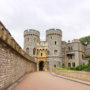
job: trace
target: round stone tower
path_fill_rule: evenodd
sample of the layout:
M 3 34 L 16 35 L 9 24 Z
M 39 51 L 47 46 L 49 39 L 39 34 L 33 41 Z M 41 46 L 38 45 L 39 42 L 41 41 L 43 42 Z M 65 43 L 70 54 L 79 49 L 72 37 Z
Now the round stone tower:
M 31 56 L 35 56 L 36 54 L 37 43 L 40 42 L 40 32 L 36 30 L 28 29 L 30 30 L 25 30 L 24 33 L 24 50 Z
M 49 69 L 53 68 L 54 67 L 61 67 L 62 65 L 62 59 L 61 55 L 62 57 L 61 52 L 61 47 L 62 35 L 62 31 L 59 29 L 50 29 L 46 31 L 46 40 L 48 43 L 49 56 L 48 57 Z

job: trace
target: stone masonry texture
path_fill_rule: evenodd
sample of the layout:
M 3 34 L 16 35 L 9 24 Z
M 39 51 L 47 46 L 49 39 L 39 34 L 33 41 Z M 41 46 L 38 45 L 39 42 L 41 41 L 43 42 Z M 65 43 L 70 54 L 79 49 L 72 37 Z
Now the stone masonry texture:
M 31 57 L 25 53 L 17 43 L 12 37 L 8 31 L 3 25 L 0 21 L 0 90 L 3 90 L 4 89 L 13 83 L 20 78 L 25 74 L 30 72 L 34 72 L 36 69 L 36 63 L 34 62 L 34 58 Z
M 37 44 L 39 43 L 43 43 L 43 45 L 45 41 L 47 43 L 47 47 L 46 45 L 48 52 L 48 53 L 46 57 L 47 69 L 48 70 L 52 70 L 53 67 L 77 67 L 79 65 L 83 65 L 88 64 L 88 58 L 86 57 L 89 53 L 90 55 L 90 44 L 87 46 L 82 45 L 80 41 L 78 40 L 80 39 L 75 39 L 71 41 L 69 40 L 68 42 L 64 41 L 62 41 L 63 33 L 62 35 L 62 30 L 58 29 L 50 29 L 46 30 L 46 40 L 44 41 L 40 40 L 40 32 L 36 30 L 30 29 L 29 30 L 25 30 L 24 33 L 24 51 L 27 52 L 30 56 L 34 57 L 36 62 L 38 61 L 38 47 L 39 45 L 40 51 L 43 46 Z M 40 57 L 42 57 L 41 55 Z M 44 48 L 43 49 L 44 51 Z M 38 65 L 37 66 L 38 68 Z

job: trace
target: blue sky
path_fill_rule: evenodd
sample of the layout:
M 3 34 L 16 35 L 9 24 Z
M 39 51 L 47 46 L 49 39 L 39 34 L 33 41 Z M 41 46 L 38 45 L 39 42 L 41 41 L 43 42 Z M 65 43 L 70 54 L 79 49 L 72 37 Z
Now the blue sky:
M 61 39 L 66 41 L 70 40 L 77 39 L 84 36 L 90 35 L 90 0 L 0 0 L 0 19 L 4 24 L 6 27 L 11 33 L 17 42 L 23 47 L 23 34 L 24 30 L 29 29 L 35 29 L 40 31 L 41 35 L 41 40 L 45 40 L 45 31 L 52 28 L 57 28 L 61 29 L 63 33 L 63 38 Z

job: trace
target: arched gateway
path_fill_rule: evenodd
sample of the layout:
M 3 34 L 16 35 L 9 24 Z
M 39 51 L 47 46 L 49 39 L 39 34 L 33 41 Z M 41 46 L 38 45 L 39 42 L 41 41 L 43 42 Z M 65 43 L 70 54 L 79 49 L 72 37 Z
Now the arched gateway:
M 37 71 L 47 71 L 47 58 L 38 58 L 37 65 Z
M 47 47 L 47 42 L 40 42 L 42 43 L 38 43 L 37 48 L 37 71 L 47 71 L 47 61 L 48 51 L 46 47 Z
M 44 69 L 44 61 L 40 61 L 39 64 L 39 71 L 43 71 Z

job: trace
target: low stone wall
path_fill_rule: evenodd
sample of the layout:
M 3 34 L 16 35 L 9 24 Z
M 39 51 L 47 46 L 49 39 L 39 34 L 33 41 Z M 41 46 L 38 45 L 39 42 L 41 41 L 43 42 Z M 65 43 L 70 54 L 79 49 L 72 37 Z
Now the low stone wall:
M 34 62 L 34 58 L 31 57 L 27 54 L 22 49 L 13 38 L 9 32 L 0 21 L 0 90 L 2 90 L 7 87 L 11 84 L 13 83 L 25 74 L 29 72 L 33 72 L 36 71 L 36 63 Z
M 54 68 L 53 67 L 52 72 L 53 72 L 59 75 L 71 78 L 78 79 L 84 81 L 90 82 L 90 72 L 78 71 L 72 71 L 62 70 L 58 70 Z

